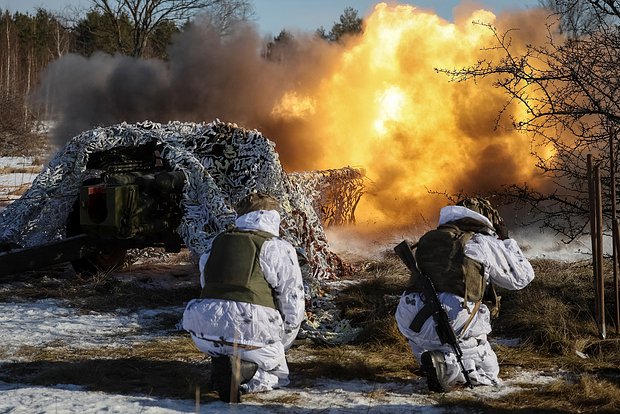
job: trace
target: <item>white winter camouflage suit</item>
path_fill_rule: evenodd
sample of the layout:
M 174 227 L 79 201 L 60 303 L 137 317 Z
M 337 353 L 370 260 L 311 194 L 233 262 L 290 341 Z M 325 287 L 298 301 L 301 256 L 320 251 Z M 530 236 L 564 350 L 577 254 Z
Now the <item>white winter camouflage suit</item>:
M 285 386 L 289 383 L 288 377 L 289 371 L 285 357 L 285 352 L 292 344 L 297 335 L 305 314 L 304 292 L 301 273 L 295 249 L 286 241 L 275 237 L 264 242 L 259 256 L 261 268 L 267 281 L 274 291 L 279 310 L 255 304 L 219 299 L 193 299 L 187 304 L 183 317 L 183 328 L 189 331 L 194 342 L 201 351 L 213 356 L 237 354 L 243 360 L 255 362 L 259 368 L 254 376 L 244 387 L 247 392 L 265 391 Z M 240 230 L 260 230 L 279 236 L 280 216 L 276 210 L 259 210 L 250 212 L 237 218 L 236 225 Z M 200 257 L 201 285 L 204 286 L 204 268 L 210 253 L 209 250 Z M 237 344 L 241 346 L 233 346 L 229 344 Z
M 534 271 L 514 239 L 499 240 L 494 234 L 490 235 L 475 233 L 465 246 L 465 255 L 483 265 L 485 277 L 499 287 L 511 290 L 519 290 L 528 285 L 534 278 Z M 491 331 L 490 312 L 486 305 L 482 304 L 470 323 L 460 342 L 460 346 L 463 352 L 463 362 L 473 385 L 499 385 L 499 367 L 496 355 L 489 344 L 487 336 Z M 420 362 L 422 353 L 428 350 L 442 350 L 446 359 L 448 384 L 464 383 L 465 380 L 452 349 L 447 344 L 441 345 L 435 329 L 435 323 L 432 317 L 426 320 L 419 333 L 412 331 L 409 327 L 417 313 L 425 306 L 418 293 L 403 293 L 396 311 L 396 319 L 400 331 L 407 338 L 416 360 Z M 470 315 L 468 311 L 474 308 L 475 303 L 467 301 L 467 310 L 463 305 L 464 299 L 454 294 L 443 292 L 438 295 L 448 315 L 457 338 Z M 483 222 L 492 229 L 492 225 L 487 217 L 461 206 L 446 206 L 440 212 L 439 225 L 467 217 Z

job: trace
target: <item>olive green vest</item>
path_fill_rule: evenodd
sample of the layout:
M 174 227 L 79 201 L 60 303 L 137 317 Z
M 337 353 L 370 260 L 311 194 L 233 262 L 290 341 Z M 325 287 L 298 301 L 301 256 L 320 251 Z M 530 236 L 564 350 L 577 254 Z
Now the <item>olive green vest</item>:
M 462 219 L 442 225 L 436 229 L 430 231 L 421 237 L 417 245 L 415 255 L 418 267 L 422 273 L 431 279 L 437 292 L 446 292 L 455 294 L 473 302 L 479 301 L 485 296 L 486 286 L 482 264 L 464 255 L 465 244 L 469 241 L 475 232 L 486 232 L 487 228 L 481 223 L 471 219 Z M 415 279 L 413 276 L 408 283 L 408 291 L 420 292 Z
M 201 293 L 201 298 L 212 298 L 251 303 L 277 309 L 271 286 L 267 283 L 260 265 L 259 257 L 262 246 L 265 241 L 276 236 L 269 233 L 260 231 L 244 231 L 235 229 L 218 235 L 213 242 L 211 252 L 204 269 L 204 275 L 205 283 Z

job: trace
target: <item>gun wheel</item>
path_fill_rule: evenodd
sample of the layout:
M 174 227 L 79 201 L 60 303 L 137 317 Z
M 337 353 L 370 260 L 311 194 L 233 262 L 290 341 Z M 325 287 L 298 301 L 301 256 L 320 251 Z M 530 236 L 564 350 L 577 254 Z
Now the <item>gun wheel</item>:
M 93 276 L 102 273 L 109 273 L 120 268 L 122 268 L 126 257 L 127 249 L 116 249 L 105 252 L 99 252 L 91 256 L 72 261 L 72 265 L 76 273 L 85 276 Z

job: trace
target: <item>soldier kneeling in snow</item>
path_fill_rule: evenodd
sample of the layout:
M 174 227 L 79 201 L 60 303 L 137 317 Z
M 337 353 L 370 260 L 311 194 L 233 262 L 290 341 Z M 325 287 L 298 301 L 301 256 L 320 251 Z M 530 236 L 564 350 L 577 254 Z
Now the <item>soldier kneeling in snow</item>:
M 407 289 L 401 298 L 395 314 L 400 332 L 407 338 L 414 355 L 426 374 L 429 390 L 439 392 L 447 392 L 453 384 L 467 382 L 463 370 L 468 373 L 471 385 L 498 385 L 499 366 L 496 355 L 487 340 L 487 336 L 491 331 L 491 316 L 496 314 L 499 309 L 499 298 L 495 293 L 494 286 L 512 290 L 522 289 L 534 279 L 534 271 L 514 239 L 509 238 L 504 224 L 498 212 L 484 199 L 466 199 L 454 205 L 441 208 L 438 228 L 427 233 L 420 238 L 415 251 L 415 257 L 420 274 L 413 273 Z M 461 350 L 463 367 L 459 365 L 454 349 L 439 340 L 434 319 L 429 315 L 425 297 L 421 292 L 422 281 L 416 279 L 423 274 L 432 281 L 440 303 L 445 310 Z
M 304 293 L 300 268 L 295 250 L 291 244 L 278 237 L 280 224 L 279 203 L 271 196 L 253 193 L 241 201 L 237 209 L 236 228 L 217 235 L 209 251 L 202 255 L 200 262 L 202 292 L 199 299 L 194 299 L 187 304 L 183 317 L 183 328 L 188 331 L 197 347 L 212 357 L 211 375 L 212 387 L 218 391 L 221 400 L 229 402 L 240 402 L 241 393 L 265 391 L 285 386 L 289 383 L 288 377 L 289 371 L 284 353 L 293 343 L 305 314 Z

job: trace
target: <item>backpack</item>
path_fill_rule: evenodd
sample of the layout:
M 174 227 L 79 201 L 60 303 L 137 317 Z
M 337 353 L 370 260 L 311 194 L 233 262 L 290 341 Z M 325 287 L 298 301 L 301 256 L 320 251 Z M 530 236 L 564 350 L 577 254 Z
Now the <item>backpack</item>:
M 464 252 L 465 246 L 475 233 L 486 233 L 488 229 L 482 223 L 469 218 L 465 218 L 441 225 L 423 235 L 415 246 L 415 255 L 417 264 L 420 271 L 431 279 L 438 293 L 445 292 L 452 293 L 473 302 L 483 301 L 489 308 L 494 317 L 499 310 L 499 298 L 492 283 L 488 283 L 484 276 L 484 270 L 482 264 L 466 256 Z M 412 292 L 420 292 L 416 276 L 412 275 L 409 281 L 407 291 Z

